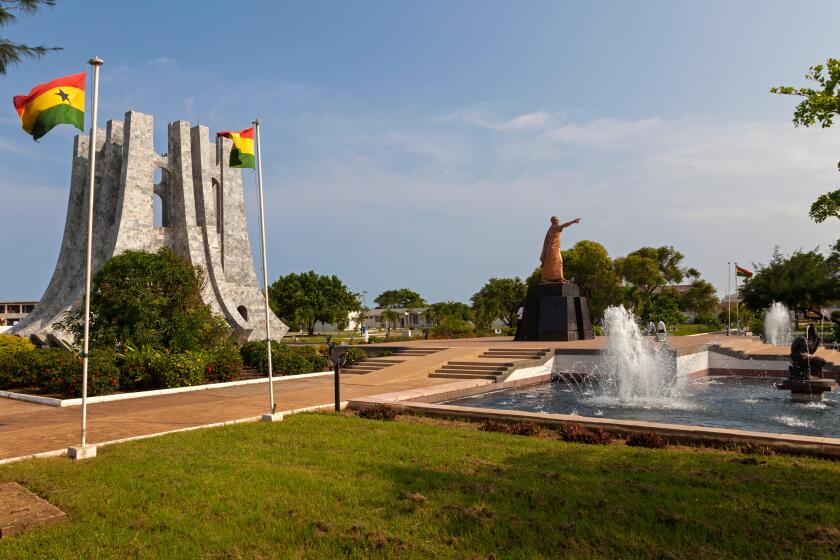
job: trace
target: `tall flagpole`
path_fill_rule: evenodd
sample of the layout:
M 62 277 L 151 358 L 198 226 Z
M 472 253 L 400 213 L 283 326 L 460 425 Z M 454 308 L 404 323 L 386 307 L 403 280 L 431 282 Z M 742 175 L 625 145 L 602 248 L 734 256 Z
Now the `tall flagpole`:
M 87 395 L 89 355 L 90 300 L 92 267 L 92 246 L 94 211 L 94 188 L 97 136 L 99 70 L 104 61 L 97 56 L 88 61 L 93 70 L 93 90 L 91 131 L 89 141 L 88 215 L 87 226 L 86 271 L 85 283 L 84 328 L 82 359 L 82 406 L 81 429 L 81 449 L 70 453 L 75 458 L 84 458 L 88 456 L 95 456 L 95 446 L 89 453 L 87 449 Z
M 255 130 L 256 164 L 259 205 L 261 249 L 262 259 L 263 285 L 265 313 L 265 330 L 268 364 L 268 377 L 270 408 L 270 415 L 264 415 L 262 420 L 273 420 L 276 410 L 276 405 L 274 397 L 270 327 L 270 313 L 268 293 L 268 283 L 264 210 L 264 204 L 262 180 L 261 158 L 260 125 L 259 118 L 253 122 Z
M 727 337 L 731 334 L 731 277 L 731 262 L 729 260 L 727 269 L 728 273 L 727 284 Z
M 735 280 L 735 291 L 736 313 L 736 322 L 738 330 L 738 334 L 740 334 L 740 329 L 739 306 L 738 283 L 738 265 L 736 261 L 735 265 L 736 269 Z

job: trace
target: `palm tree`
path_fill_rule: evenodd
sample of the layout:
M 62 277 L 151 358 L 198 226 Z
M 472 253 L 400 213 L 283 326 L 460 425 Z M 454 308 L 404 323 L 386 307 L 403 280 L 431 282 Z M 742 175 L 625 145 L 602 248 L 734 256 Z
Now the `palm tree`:
M 393 309 L 384 309 L 381 315 L 383 320 L 387 321 L 387 327 L 386 338 L 390 335 L 391 325 L 395 323 L 399 318 L 399 314 Z
M 4 75 L 11 65 L 19 64 L 23 58 L 38 58 L 50 51 L 61 50 L 60 47 L 31 46 L 15 43 L 0 36 L 0 75 Z M 19 14 L 34 14 L 43 6 L 54 6 L 56 0 L 0 0 L 0 27 L 7 26 L 17 21 Z

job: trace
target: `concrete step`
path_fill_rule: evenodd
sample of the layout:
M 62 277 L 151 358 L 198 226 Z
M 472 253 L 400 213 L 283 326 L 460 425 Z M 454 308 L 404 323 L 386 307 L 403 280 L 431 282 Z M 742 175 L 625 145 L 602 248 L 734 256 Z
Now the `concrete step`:
M 505 359 L 515 358 L 521 360 L 539 359 L 545 356 L 541 354 L 523 355 L 525 354 L 495 354 L 497 355 L 489 356 L 483 355 L 480 357 L 489 358 L 507 358 Z
M 441 368 L 450 371 L 473 371 L 496 372 L 505 372 L 509 369 L 508 367 L 478 366 L 461 366 L 446 364 Z
M 486 357 L 498 356 L 515 355 L 544 355 L 548 353 L 548 350 L 539 350 L 517 351 L 504 351 L 501 350 L 497 351 L 488 351 L 481 354 Z
M 431 378 L 440 378 L 463 379 L 480 379 L 497 380 L 497 376 L 489 374 L 475 373 L 446 373 L 436 372 L 428 375 Z
M 479 366 L 502 367 L 510 367 L 514 365 L 514 362 L 495 362 L 473 361 L 450 361 L 445 365 L 462 366 Z
M 373 363 L 393 365 L 403 363 L 405 360 L 399 360 L 380 358 L 369 358 L 360 363 Z

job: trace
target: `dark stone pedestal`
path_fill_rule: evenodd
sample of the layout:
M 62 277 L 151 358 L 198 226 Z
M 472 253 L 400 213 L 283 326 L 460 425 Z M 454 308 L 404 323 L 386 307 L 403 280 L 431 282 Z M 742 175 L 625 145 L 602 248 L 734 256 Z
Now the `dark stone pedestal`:
M 791 391 L 791 398 L 795 401 L 819 401 L 823 399 L 823 393 L 831 391 L 837 387 L 838 383 L 831 379 L 809 379 L 805 380 L 795 379 L 787 379 L 775 385 L 777 389 Z
M 594 338 L 586 297 L 580 297 L 578 285 L 573 284 L 542 284 L 528 288 L 522 319 L 519 321 L 515 341 L 541 340 L 572 341 Z

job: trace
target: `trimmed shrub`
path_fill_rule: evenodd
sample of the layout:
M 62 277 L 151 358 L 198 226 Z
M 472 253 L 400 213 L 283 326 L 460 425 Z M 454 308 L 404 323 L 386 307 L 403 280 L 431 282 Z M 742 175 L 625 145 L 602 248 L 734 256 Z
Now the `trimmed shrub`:
M 0 334 L 0 354 L 11 352 L 34 350 L 35 346 L 30 341 L 18 336 L 9 334 Z
M 152 357 L 151 363 L 152 369 L 151 373 L 153 386 L 159 388 L 170 388 L 192 386 L 203 384 L 205 380 L 204 374 L 208 356 L 202 352 L 184 352 L 176 354 L 159 353 Z
M 356 413 L 361 418 L 377 420 L 393 420 L 396 418 L 397 414 L 396 410 L 391 406 L 383 404 L 375 404 L 372 406 L 363 408 Z
M 494 420 L 486 420 L 479 429 L 488 432 L 495 432 L 515 435 L 532 436 L 539 434 L 542 428 L 537 424 L 532 422 L 521 422 L 511 423 L 501 422 Z
M 234 345 L 226 345 L 213 350 L 209 355 L 209 359 L 205 366 L 205 374 L 206 382 L 210 383 L 215 382 L 225 382 L 234 380 L 242 370 L 243 364 L 243 360 L 238 348 Z
M 36 383 L 44 392 L 69 397 L 82 397 L 82 360 L 79 356 L 60 349 L 45 349 L 32 352 L 33 368 L 36 372 Z M 109 394 L 119 389 L 120 379 L 119 370 L 115 364 L 116 357 L 114 352 L 99 349 L 91 353 L 88 363 L 88 396 L 93 396 Z
M 290 346 L 271 341 L 273 373 L 279 375 L 291 375 L 323 371 L 327 368 L 327 357 L 318 353 L 313 346 Z M 264 374 L 268 373 L 268 367 L 265 341 L 251 341 L 244 344 L 240 349 L 241 356 L 245 365 L 251 367 Z
M 376 355 L 379 357 L 389 357 L 394 355 L 393 351 L 389 350 L 385 350 L 380 352 Z
M 10 350 L 0 352 L 0 389 L 12 389 L 20 387 L 30 386 L 35 384 L 35 380 L 33 372 L 33 359 L 32 355 L 36 350 Z
M 625 436 L 625 443 L 629 446 L 651 448 L 664 448 L 668 446 L 667 440 L 658 434 L 651 432 L 634 432 Z
M 202 352 L 188 352 L 173 354 L 158 351 L 148 347 L 140 350 L 125 352 L 120 361 L 120 387 L 131 390 L 142 390 L 181 387 L 199 385 L 205 383 L 205 373 L 207 365 L 212 360 L 209 354 Z
M 429 337 L 433 339 L 441 339 L 464 338 L 475 336 L 474 329 L 472 323 L 456 317 L 447 316 L 441 319 L 440 323 L 429 330 Z
M 349 365 L 366 360 L 368 356 L 366 352 L 356 347 L 349 347 L 344 355 L 345 364 L 349 366 Z
M 594 444 L 608 444 L 611 440 L 611 435 L 606 431 L 598 429 L 592 430 L 577 424 L 566 424 L 559 427 L 557 431 L 559 436 L 563 441 L 575 443 Z

